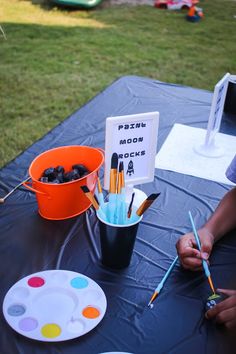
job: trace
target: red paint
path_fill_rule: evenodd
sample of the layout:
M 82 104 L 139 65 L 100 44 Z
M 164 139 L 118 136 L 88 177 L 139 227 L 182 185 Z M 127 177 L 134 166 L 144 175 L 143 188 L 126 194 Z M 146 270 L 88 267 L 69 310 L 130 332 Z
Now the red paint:
M 28 280 L 28 285 L 32 287 L 39 287 L 43 286 L 45 282 L 43 278 L 39 277 L 33 277 Z

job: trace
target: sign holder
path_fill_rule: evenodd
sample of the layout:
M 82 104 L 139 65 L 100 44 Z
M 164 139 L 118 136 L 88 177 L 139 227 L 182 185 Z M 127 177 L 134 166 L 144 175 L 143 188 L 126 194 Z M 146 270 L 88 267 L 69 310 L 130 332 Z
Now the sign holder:
M 224 153 L 224 149 L 223 149 L 215 143 L 215 138 L 220 128 L 224 106 L 230 75 L 228 72 L 215 86 L 214 91 L 208 123 L 206 135 L 204 144 L 198 145 L 194 147 L 195 152 L 206 157 L 213 158 L 217 157 L 221 157 Z
M 104 188 L 108 190 L 109 188 L 109 184 L 111 157 L 114 152 L 118 153 L 119 161 L 123 161 L 124 165 L 124 170 L 126 189 L 126 194 L 127 202 L 129 203 L 132 192 L 135 192 L 134 205 L 138 205 L 146 199 L 147 195 L 142 191 L 138 189 L 133 189 L 134 185 L 146 183 L 153 181 L 155 168 L 155 159 L 157 144 L 157 138 L 159 122 L 159 112 L 148 112 L 139 114 L 111 117 L 106 118 L 105 156 Z

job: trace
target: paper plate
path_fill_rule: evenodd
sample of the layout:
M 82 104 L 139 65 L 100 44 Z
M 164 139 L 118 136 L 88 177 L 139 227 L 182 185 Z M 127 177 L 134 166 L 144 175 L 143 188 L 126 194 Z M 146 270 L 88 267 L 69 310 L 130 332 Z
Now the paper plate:
M 71 271 L 59 270 L 49 270 L 32 274 L 20 280 L 11 287 L 4 298 L 3 307 L 3 313 L 8 324 L 17 332 L 32 339 L 51 342 L 62 341 L 72 339 L 84 335 L 98 325 L 104 316 L 106 311 L 107 303 L 105 295 L 103 291 L 97 283 L 85 275 Z

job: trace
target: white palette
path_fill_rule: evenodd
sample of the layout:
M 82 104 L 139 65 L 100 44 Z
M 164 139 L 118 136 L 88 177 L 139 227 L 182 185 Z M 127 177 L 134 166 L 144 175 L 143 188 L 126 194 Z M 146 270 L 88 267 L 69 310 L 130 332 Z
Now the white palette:
M 7 322 L 14 330 L 23 335 L 30 338 L 42 341 L 53 342 L 68 340 L 81 336 L 90 331 L 101 321 L 105 314 L 107 305 L 106 297 L 103 291 L 97 283 L 85 275 L 71 271 L 59 270 L 49 270 L 32 274 L 20 280 L 11 287 L 4 298 L 3 307 L 3 313 Z

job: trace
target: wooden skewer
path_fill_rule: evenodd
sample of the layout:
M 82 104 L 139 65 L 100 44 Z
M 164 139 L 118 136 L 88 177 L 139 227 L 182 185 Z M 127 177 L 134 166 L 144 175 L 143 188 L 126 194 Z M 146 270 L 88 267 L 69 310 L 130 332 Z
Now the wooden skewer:
M 0 204 L 3 204 L 8 197 L 16 190 L 24 183 L 28 181 L 31 177 L 28 177 L 28 178 L 20 183 L 16 186 L 7 194 L 2 198 L 0 198 Z

